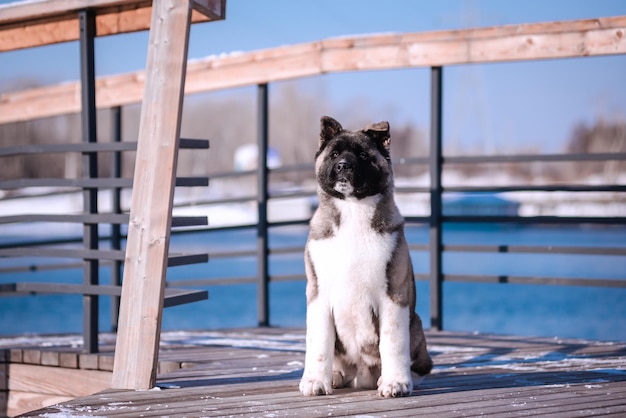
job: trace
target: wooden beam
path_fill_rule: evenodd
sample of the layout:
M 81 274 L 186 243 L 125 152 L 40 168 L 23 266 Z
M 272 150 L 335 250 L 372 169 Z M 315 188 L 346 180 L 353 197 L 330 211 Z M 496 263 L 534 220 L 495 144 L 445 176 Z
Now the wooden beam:
M 77 397 L 84 396 L 95 393 L 110 387 L 111 376 L 111 372 L 96 370 L 72 369 L 60 367 L 53 367 L 30 364 L 12 364 L 9 365 L 8 387 L 9 391 L 22 391 L 36 393 Z M 82 383 L 79 385 L 75 384 L 78 380 Z
M 113 377 L 111 387 L 121 389 L 149 389 L 155 385 L 165 284 L 165 275 L 169 245 L 173 200 L 187 57 L 188 41 L 191 18 L 191 4 L 189 0 L 154 0 L 146 72 L 146 87 L 143 96 L 128 233 Z
M 528 24 L 463 30 L 345 37 L 251 52 L 209 57 L 189 63 L 185 91 L 189 94 L 336 72 L 404 68 L 447 65 L 626 54 L 626 15 L 595 19 Z M 76 112 L 80 111 L 79 88 L 77 82 L 0 95 L 0 124 Z M 143 71 L 97 79 L 97 108 L 106 108 L 141 102 L 146 75 Z
M 94 10 L 96 17 L 96 36 L 102 36 L 146 30 L 149 29 L 152 5 L 151 1 L 139 0 L 40 0 L 39 1 L 11 3 L 0 6 L 0 52 L 77 40 L 79 36 L 78 11 L 87 8 Z M 224 19 L 225 15 L 225 0 L 195 0 L 192 22 L 203 22 Z

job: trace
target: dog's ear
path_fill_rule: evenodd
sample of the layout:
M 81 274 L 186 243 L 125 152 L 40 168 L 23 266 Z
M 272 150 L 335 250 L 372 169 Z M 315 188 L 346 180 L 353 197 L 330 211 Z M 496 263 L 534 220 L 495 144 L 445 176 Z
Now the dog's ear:
M 339 134 L 343 129 L 340 123 L 334 119 L 328 116 L 322 116 L 320 122 L 321 127 L 320 138 L 320 146 L 326 142 L 326 141 L 330 140 Z
M 389 124 L 386 120 L 381 122 L 375 123 L 368 125 L 362 130 L 367 134 L 376 140 L 377 144 L 382 147 L 383 150 L 389 151 L 390 147 L 390 129 Z

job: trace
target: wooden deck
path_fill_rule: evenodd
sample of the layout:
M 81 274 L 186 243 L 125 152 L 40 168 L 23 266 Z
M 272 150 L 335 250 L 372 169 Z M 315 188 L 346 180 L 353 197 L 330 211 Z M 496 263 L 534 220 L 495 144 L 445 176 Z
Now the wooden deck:
M 310 417 L 355 415 L 368 416 L 465 416 L 482 415 L 509 416 L 545 414 L 551 416 L 626 415 L 626 343 L 619 343 L 485 335 L 453 332 L 431 332 L 426 335 L 436 366 L 434 371 L 409 398 L 382 399 L 373 391 L 338 390 L 331 396 L 306 398 L 300 395 L 297 388 L 304 361 L 304 331 L 300 329 L 265 328 L 199 332 L 167 332 L 162 334 L 158 388 L 148 391 L 106 390 L 24 414 L 49 417 L 76 416 L 137 417 L 148 416 L 193 417 L 206 416 L 291 416 Z M 103 359 L 111 356 L 111 335 L 100 339 L 104 352 L 99 356 Z M 37 348 L 25 347 L 21 352 L 32 354 Z M 111 363 L 100 361 L 105 370 Z M 43 352 L 61 348 L 45 347 Z

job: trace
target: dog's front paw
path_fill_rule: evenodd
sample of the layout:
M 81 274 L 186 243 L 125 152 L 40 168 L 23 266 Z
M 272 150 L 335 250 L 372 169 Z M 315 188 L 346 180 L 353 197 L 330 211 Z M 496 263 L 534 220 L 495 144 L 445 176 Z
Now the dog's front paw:
M 311 396 L 328 395 L 332 394 L 332 388 L 330 380 L 328 382 L 312 378 L 302 377 L 299 387 L 301 393 L 306 396 Z
M 408 396 L 412 393 L 413 389 L 413 385 L 411 380 L 385 380 L 381 377 L 378 382 L 378 395 L 385 397 L 401 397 Z

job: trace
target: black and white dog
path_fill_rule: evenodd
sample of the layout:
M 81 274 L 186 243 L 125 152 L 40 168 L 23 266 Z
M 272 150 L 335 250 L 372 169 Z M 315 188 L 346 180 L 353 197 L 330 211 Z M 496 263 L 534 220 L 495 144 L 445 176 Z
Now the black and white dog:
M 415 312 L 416 293 L 412 266 L 403 227 L 405 223 L 393 199 L 393 178 L 389 148 L 390 142 L 389 123 L 383 122 L 369 125 L 361 131 L 346 131 L 334 118 L 322 117 L 319 149 L 316 154 L 315 169 L 318 185 L 319 205 L 310 223 L 310 231 L 305 251 L 307 315 L 305 370 L 300 383 L 300 391 L 306 396 L 331 394 L 334 388 L 348 387 L 377 389 L 380 396 L 395 397 L 411 395 L 414 385 L 413 379 L 431 373 L 432 361 L 428 352 L 420 318 Z

